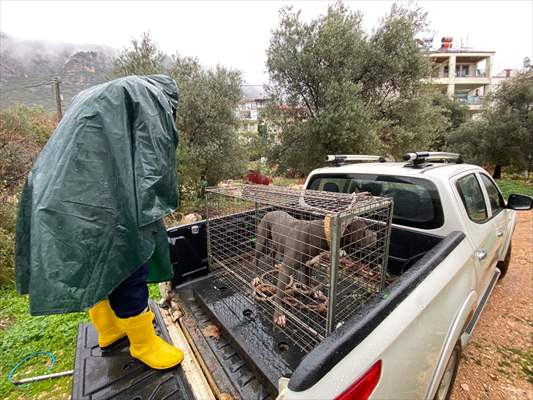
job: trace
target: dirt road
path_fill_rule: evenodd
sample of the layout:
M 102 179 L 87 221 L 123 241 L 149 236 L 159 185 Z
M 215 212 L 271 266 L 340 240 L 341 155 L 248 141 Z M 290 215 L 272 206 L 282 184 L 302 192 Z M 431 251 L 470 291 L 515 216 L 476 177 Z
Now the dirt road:
M 519 220 L 513 237 L 511 265 L 507 274 L 496 287 L 480 319 L 469 344 L 464 350 L 452 397 L 453 400 L 479 399 L 502 400 L 533 400 L 533 211 L 519 213 Z

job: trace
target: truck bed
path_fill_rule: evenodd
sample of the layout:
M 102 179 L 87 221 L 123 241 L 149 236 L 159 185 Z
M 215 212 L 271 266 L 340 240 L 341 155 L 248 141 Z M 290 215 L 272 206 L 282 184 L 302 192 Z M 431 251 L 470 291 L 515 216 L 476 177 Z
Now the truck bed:
M 225 391 L 231 391 L 227 386 L 232 386 L 235 394 L 243 398 L 255 398 L 260 399 L 273 398 L 277 395 L 281 380 L 291 377 L 306 355 L 269 321 L 260 315 L 256 306 L 240 294 L 235 292 L 209 273 L 207 265 L 207 250 L 197 245 L 206 246 L 204 241 L 197 242 L 205 227 L 202 223 L 180 227 L 170 231 L 172 260 L 176 271 L 172 295 L 177 306 L 187 322 L 181 327 L 188 331 L 201 357 L 214 362 L 208 362 L 206 366 L 209 373 L 224 381 Z M 442 237 L 395 227 L 392 232 L 389 261 L 389 271 L 392 277 L 390 287 L 400 280 L 405 272 L 417 269 L 417 265 L 424 256 L 443 241 Z M 191 263 L 190 248 L 196 249 L 193 253 L 198 263 Z M 196 278 L 191 280 L 186 278 L 192 275 Z
M 171 259 L 175 273 L 171 286 L 172 290 L 165 305 L 185 335 L 208 380 L 219 394 L 226 393 L 233 398 L 266 400 L 275 398 L 279 390 L 290 378 L 289 387 L 293 390 L 304 390 L 328 371 L 349 351 L 355 347 L 451 252 L 465 236 L 460 232 L 453 232 L 445 238 L 413 230 L 393 227 L 391 236 L 388 269 L 393 278 L 385 291 L 370 298 L 354 315 L 309 353 L 305 354 L 267 320 L 259 315 L 254 305 L 219 281 L 209 272 L 207 254 L 206 223 L 202 222 L 168 230 Z M 173 398 L 192 398 L 181 368 L 164 372 L 154 372 L 143 366 L 136 366 L 129 354 L 127 345 L 119 351 L 105 357 L 98 353 L 95 334 L 90 324 L 83 324 L 79 330 L 73 388 L 73 399 L 131 399 L 133 394 L 152 396 L 162 390 Z M 155 321 L 164 337 L 168 336 L 160 315 Z

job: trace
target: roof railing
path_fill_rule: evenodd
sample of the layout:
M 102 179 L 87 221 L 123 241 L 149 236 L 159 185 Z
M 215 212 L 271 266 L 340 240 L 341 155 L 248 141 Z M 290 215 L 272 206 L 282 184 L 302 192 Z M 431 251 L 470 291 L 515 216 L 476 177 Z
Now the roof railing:
M 348 162 L 358 162 L 373 161 L 382 162 L 391 161 L 386 158 L 382 156 L 374 155 L 327 155 L 327 162 L 331 162 L 337 166 L 345 165 Z
M 416 167 L 420 168 L 428 166 L 427 162 L 431 161 L 435 162 L 440 161 L 444 163 L 451 163 L 460 164 L 464 162 L 464 161 L 461 155 L 457 153 L 443 152 L 415 152 L 411 153 L 407 153 L 403 155 L 403 160 L 408 162 L 404 165 L 407 167 Z

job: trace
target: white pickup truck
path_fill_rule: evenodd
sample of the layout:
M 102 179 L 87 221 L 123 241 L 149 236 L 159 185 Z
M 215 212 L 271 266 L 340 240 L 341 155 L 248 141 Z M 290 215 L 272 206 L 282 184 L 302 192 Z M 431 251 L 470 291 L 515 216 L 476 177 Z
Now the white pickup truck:
M 406 162 L 379 162 L 348 164 L 349 160 L 372 160 L 372 157 L 334 156 L 329 158 L 338 165 L 311 171 L 305 183 L 305 189 L 344 192 L 369 192 L 373 195 L 391 197 L 394 202 L 388 269 L 395 279 L 383 292 L 374 296 L 322 342 L 306 354 L 274 336 L 266 321 L 233 299 L 229 289 L 215 281 L 209 272 L 205 221 L 169 229 L 170 250 L 175 273 L 165 308 L 158 312 L 160 327 L 176 345 L 186 348 L 187 358 L 178 376 L 184 388 L 171 392 L 184 398 L 325 399 L 446 399 L 450 396 L 462 349 L 468 341 L 496 283 L 506 272 L 509 265 L 512 236 L 516 221 L 515 211 L 532 209 L 533 198 L 512 194 L 506 203 L 489 173 L 479 167 L 463 163 L 457 156 L 441 153 L 411 153 L 405 156 Z M 164 379 L 143 369 L 130 370 L 124 379 L 127 367 L 116 367 L 118 377 L 111 379 L 113 368 L 106 366 L 99 379 L 114 381 L 105 385 L 86 384 L 98 375 L 94 357 L 98 356 L 96 342 L 81 337 L 89 331 L 80 330 L 73 391 L 73 399 L 105 398 L 102 387 L 113 393 L 145 393 L 134 398 L 168 398 L 160 395 Z M 110 389 L 112 382 L 128 382 L 123 391 Z M 150 387 L 150 379 L 161 379 Z M 88 358 L 83 359 L 83 345 Z M 146 374 L 142 379 L 134 374 Z

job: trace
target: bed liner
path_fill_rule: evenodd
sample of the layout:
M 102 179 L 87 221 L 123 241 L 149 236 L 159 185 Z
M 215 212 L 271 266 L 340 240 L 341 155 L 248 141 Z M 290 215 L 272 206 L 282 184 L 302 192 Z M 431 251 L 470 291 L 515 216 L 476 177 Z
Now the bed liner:
M 181 321 L 204 358 L 207 351 L 210 357 L 214 357 L 214 363 L 207 363 L 212 374 L 217 374 L 216 368 L 221 367 L 227 379 L 236 390 L 239 397 L 247 399 L 273 399 L 277 396 L 280 378 L 289 378 L 294 369 L 305 355 L 280 332 L 272 329 L 272 324 L 259 316 L 254 306 L 239 294 L 233 292 L 222 283 L 210 275 L 175 289 L 174 296 L 184 316 Z M 209 334 L 214 325 L 216 334 Z

